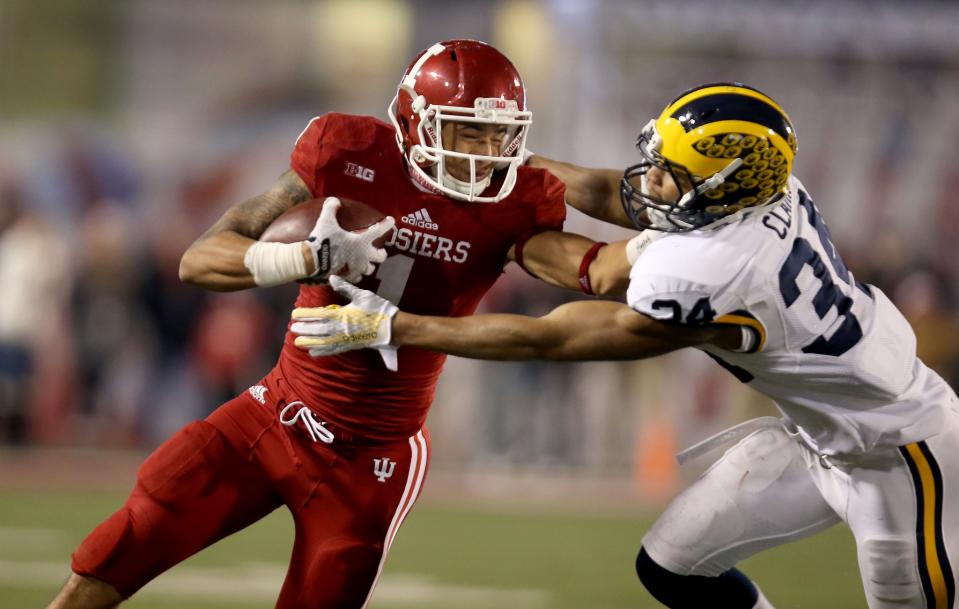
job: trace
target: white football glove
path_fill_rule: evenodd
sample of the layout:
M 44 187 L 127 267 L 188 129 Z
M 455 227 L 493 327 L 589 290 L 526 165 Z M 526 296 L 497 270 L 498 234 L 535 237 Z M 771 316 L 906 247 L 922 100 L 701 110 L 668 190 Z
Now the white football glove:
M 395 305 L 372 292 L 359 288 L 333 274 L 329 279 L 330 286 L 352 302 L 345 305 L 331 305 L 323 307 L 293 309 L 292 318 L 295 322 L 290 328 L 295 335 L 295 346 L 306 349 L 313 358 L 364 348 L 377 348 L 387 368 L 395 372 L 398 366 L 396 348 L 390 345 L 392 321 L 398 310 Z
M 349 282 L 357 282 L 364 276 L 372 273 L 375 269 L 374 265 L 383 262 L 387 256 L 385 249 L 376 247 L 373 242 L 393 228 L 395 221 L 389 216 L 361 231 L 356 232 L 343 229 L 337 221 L 337 213 L 343 203 L 336 197 L 328 197 L 309 237 L 305 242 L 313 254 L 316 271 L 309 279 L 324 281 L 333 273 L 341 273 Z

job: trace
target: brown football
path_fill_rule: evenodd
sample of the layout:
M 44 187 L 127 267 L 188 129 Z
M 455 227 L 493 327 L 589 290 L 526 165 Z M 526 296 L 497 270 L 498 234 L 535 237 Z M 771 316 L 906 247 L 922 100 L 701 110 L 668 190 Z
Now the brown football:
M 260 241 L 291 243 L 307 239 L 312 231 L 319 216 L 326 197 L 311 200 L 294 206 L 279 216 L 271 223 L 260 237 Z M 385 217 L 383 213 L 364 203 L 340 197 L 342 205 L 337 214 L 337 219 L 341 227 L 348 230 L 361 230 L 377 222 Z M 377 247 L 382 247 L 391 234 L 388 232 L 374 242 Z

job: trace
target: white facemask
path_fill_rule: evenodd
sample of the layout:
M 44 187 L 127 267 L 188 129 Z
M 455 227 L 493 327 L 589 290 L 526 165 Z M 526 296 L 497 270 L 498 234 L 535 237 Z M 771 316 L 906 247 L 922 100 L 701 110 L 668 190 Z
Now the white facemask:
M 464 195 L 469 195 L 472 189 L 476 193 L 482 193 L 487 189 L 492 179 L 492 171 L 485 178 L 478 180 L 475 184 L 465 181 L 459 180 L 452 176 L 447 170 L 442 177 L 442 183 L 445 187 L 450 188 Z
M 421 120 L 418 127 L 419 144 L 413 145 L 409 151 L 405 150 L 400 136 L 401 130 L 395 115 L 397 100 L 396 96 L 389 107 L 389 115 L 397 132 L 397 143 L 407 157 L 412 178 L 418 186 L 456 199 L 474 202 L 497 202 L 508 196 L 516 182 L 517 172 L 524 159 L 527 128 L 532 123 L 532 112 L 517 109 L 516 102 L 508 100 L 477 98 L 472 108 L 453 106 L 414 104 L 414 109 L 420 114 Z M 444 149 L 442 138 L 443 123 L 450 122 L 471 122 L 479 124 L 501 124 L 510 128 L 510 136 L 501 153 L 496 155 L 480 155 L 455 152 Z M 442 167 L 449 158 L 467 159 L 474 168 L 476 163 L 491 162 L 496 169 L 506 171 L 499 191 L 489 196 L 481 196 L 492 182 L 492 173 L 483 178 L 476 178 L 470 183 L 453 177 Z

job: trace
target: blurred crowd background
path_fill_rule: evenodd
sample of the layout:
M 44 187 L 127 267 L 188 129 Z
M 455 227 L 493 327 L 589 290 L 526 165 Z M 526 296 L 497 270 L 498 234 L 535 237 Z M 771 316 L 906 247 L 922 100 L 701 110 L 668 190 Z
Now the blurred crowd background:
M 177 281 L 179 256 L 227 207 L 261 191 L 286 169 L 294 141 L 311 117 L 330 111 L 384 115 L 399 78 L 412 54 L 440 39 L 475 37 L 499 46 L 524 74 L 534 120 L 529 147 L 545 155 L 593 166 L 624 167 L 637 159 L 632 143 L 642 125 L 680 92 L 699 83 L 735 80 L 763 89 L 784 106 L 796 125 L 800 150 L 796 170 L 828 219 L 838 247 L 858 279 L 880 286 L 902 308 L 918 333 L 920 356 L 955 385 L 959 382 L 958 257 L 954 254 L 959 235 L 959 6 L 955 2 L 572 0 L 473 2 L 462 0 L 127 0 L 0 0 L 0 445 L 147 449 L 257 381 L 275 362 L 296 287 L 227 294 L 207 293 Z M 631 479 L 643 492 L 669 494 L 683 478 L 671 457 L 677 450 L 737 421 L 772 408 L 700 353 L 690 351 L 643 363 L 505 364 L 450 360 L 431 416 L 436 468 L 463 474 Z M 539 284 L 511 268 L 486 301 L 485 309 L 538 314 L 577 296 Z M 607 240 L 630 234 L 571 213 L 566 229 Z

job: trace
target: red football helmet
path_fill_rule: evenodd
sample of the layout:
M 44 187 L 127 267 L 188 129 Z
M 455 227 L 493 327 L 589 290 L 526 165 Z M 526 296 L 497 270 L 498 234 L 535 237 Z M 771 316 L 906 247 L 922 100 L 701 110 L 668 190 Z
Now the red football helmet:
M 532 121 L 532 113 L 526 110 L 525 88 L 517 70 L 505 56 L 488 44 L 473 40 L 451 40 L 438 43 L 417 55 L 406 71 L 388 111 L 396 131 L 397 142 L 408 163 L 411 176 L 420 186 L 456 199 L 477 202 L 496 202 L 506 197 L 515 185 L 517 169 L 523 161 L 527 129 Z M 443 121 L 506 125 L 508 130 L 498 156 L 461 153 L 445 149 L 442 139 Z M 470 182 L 458 180 L 446 172 L 446 159 L 451 157 L 468 159 L 470 164 Z M 484 178 L 476 179 L 476 163 L 493 161 L 495 169 Z M 481 196 L 495 177 L 502 184 L 494 196 Z

